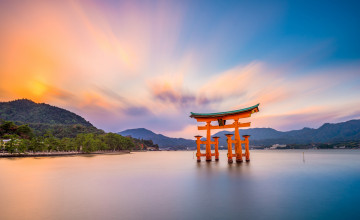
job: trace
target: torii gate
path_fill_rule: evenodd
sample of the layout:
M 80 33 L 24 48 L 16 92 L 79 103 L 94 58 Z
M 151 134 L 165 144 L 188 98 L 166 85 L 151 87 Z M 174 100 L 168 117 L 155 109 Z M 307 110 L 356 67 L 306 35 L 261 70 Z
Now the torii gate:
M 236 162 L 243 162 L 242 156 L 246 156 L 246 161 L 250 161 L 249 143 L 249 139 L 250 135 L 243 135 L 244 139 L 245 140 L 241 140 L 239 133 L 239 127 L 249 127 L 251 122 L 244 123 L 240 123 L 238 119 L 243 118 L 251 117 L 251 114 L 254 113 L 259 112 L 258 104 L 247 108 L 231 111 L 226 112 L 210 113 L 195 113 L 191 112 L 190 118 L 194 118 L 199 122 L 206 122 L 206 126 L 198 126 L 198 130 L 207 130 L 207 137 L 205 141 L 201 141 L 202 136 L 195 136 L 197 145 L 197 161 L 200 162 L 202 156 L 206 157 L 206 161 L 211 161 L 214 155 L 217 162 L 219 160 L 218 141 L 219 137 L 213 137 L 215 141 L 211 141 L 211 129 L 218 129 L 235 128 L 235 138 L 233 141 L 232 138 L 233 134 L 226 134 L 227 138 L 228 148 L 228 162 L 231 163 L 233 162 L 233 157 L 236 157 Z M 206 145 L 206 154 L 201 153 L 200 148 L 201 143 Z M 215 153 L 211 153 L 211 144 L 215 144 Z M 226 125 L 226 120 L 234 120 L 234 123 Z M 245 154 L 242 153 L 242 148 L 241 144 L 245 144 Z M 235 154 L 232 153 L 232 144 L 235 144 Z M 211 121 L 217 121 L 219 125 L 211 125 Z

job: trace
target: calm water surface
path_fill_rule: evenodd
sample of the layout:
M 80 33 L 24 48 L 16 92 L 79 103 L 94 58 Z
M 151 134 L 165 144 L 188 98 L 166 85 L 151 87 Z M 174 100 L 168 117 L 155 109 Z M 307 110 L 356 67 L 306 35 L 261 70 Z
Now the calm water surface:
M 227 165 L 226 151 L 221 152 L 220 161 L 208 163 L 204 162 L 198 163 L 193 158 L 193 152 L 141 152 L 122 155 L 110 155 L 40 158 L 0 159 L 0 219 L 160 219 L 360 219 L 360 150 L 306 150 L 303 158 L 303 151 L 290 150 L 288 151 L 251 151 L 251 162 L 247 163 Z

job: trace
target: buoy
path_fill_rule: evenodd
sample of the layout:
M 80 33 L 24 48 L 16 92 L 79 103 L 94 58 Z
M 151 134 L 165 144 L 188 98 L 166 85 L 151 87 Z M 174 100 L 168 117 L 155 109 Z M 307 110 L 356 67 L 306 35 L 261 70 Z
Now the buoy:
M 303 154 L 303 162 L 305 163 L 304 151 Z

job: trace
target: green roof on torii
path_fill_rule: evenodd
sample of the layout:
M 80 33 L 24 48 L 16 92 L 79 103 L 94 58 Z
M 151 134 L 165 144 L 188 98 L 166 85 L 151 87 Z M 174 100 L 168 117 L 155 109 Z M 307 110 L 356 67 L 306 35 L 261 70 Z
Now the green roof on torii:
M 251 111 L 255 109 L 258 111 L 259 111 L 258 107 L 260 103 L 257 104 L 253 106 L 241 109 L 230 111 L 223 112 L 211 113 L 193 113 L 192 111 L 190 117 L 193 118 L 198 118 L 219 117 L 229 115 L 237 114 L 239 113 Z

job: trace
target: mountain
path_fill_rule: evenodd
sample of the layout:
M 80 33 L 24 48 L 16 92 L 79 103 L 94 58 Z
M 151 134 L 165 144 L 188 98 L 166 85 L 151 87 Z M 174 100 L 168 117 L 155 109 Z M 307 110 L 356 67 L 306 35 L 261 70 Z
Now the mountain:
M 152 140 L 154 144 L 158 144 L 160 148 L 184 149 L 187 147 L 195 147 L 196 145 L 195 141 L 193 140 L 186 139 L 182 138 L 172 138 L 165 136 L 161 134 L 157 134 L 151 131 L 144 128 L 138 128 L 134 129 L 130 129 L 117 133 L 123 136 L 130 136 L 134 138 L 148 140 Z
M 345 122 L 332 124 L 328 123 L 324 124 L 319 129 L 304 128 L 300 130 L 295 130 L 283 132 L 270 128 L 261 128 L 239 129 L 239 135 L 251 135 L 250 142 L 253 145 L 267 145 L 265 146 L 276 144 L 301 144 L 299 145 L 318 143 L 336 143 L 348 141 L 360 141 L 360 120 L 352 120 Z M 170 147 L 189 147 L 193 148 L 197 146 L 194 140 L 179 138 L 171 138 L 160 134 L 156 134 L 149 130 L 142 128 L 130 129 L 118 133 L 124 136 L 130 136 L 141 139 L 151 139 L 154 143 L 159 145 L 161 148 Z M 225 134 L 231 133 L 234 134 L 234 132 L 220 131 L 211 136 L 219 136 L 219 146 L 227 146 L 226 138 Z M 205 132 L 203 134 L 205 137 Z
M 23 99 L 7 102 L 0 102 L 0 120 L 13 121 L 18 125 L 27 124 L 33 129 L 36 135 L 44 135 L 49 129 L 57 137 L 74 137 L 80 133 L 104 133 L 102 130 L 98 129 L 82 117 L 70 111 L 43 103 L 36 103 L 30 100 Z M 260 128 L 240 129 L 240 135 L 251 135 L 250 140 L 252 145 L 292 144 L 334 143 L 349 141 L 360 141 L 360 120 L 351 120 L 346 122 L 330 124 L 326 123 L 317 129 L 305 128 L 298 130 L 283 132 L 270 128 Z M 187 147 L 196 148 L 196 141 L 182 138 L 171 138 L 161 134 L 157 134 L 149 130 L 142 128 L 126 130 L 118 133 L 124 136 L 131 136 L 138 139 L 151 140 L 161 148 L 183 149 Z M 219 142 L 220 146 L 227 146 L 225 134 L 232 132 L 220 131 L 212 136 L 220 136 Z M 205 136 L 205 132 L 201 133 Z
M 27 123 L 34 123 L 57 124 L 65 124 L 69 125 L 74 124 L 78 124 L 86 126 L 92 126 L 92 124 L 80 116 L 67 110 L 53 106 L 43 103 L 36 103 L 30 100 L 26 99 L 21 99 L 8 102 L 0 102 L 0 116 L 3 120 L 16 121 Z
M 268 128 L 263 128 L 241 129 L 239 131 L 240 135 L 251 135 L 250 139 L 252 144 L 266 145 L 279 144 L 301 144 L 324 143 L 334 143 L 348 141 L 360 141 L 360 120 L 351 120 L 346 122 L 332 124 L 328 123 L 322 125 L 319 129 L 304 128 L 300 130 L 295 130 L 284 132 L 278 131 L 274 129 Z M 235 132 L 220 131 L 212 136 L 220 136 L 219 144 L 223 146 L 227 146 L 225 133 L 233 133 Z
M 34 131 L 35 135 L 41 135 L 45 134 L 50 129 L 56 137 L 73 137 L 80 133 L 103 133 L 103 131 L 94 127 L 91 123 L 87 121 L 82 117 L 74 113 L 64 109 L 53 106 L 43 103 L 36 103 L 30 100 L 26 99 L 21 99 L 8 102 L 0 102 L 0 120 L 12 121 L 19 125 L 24 124 L 28 124 Z

